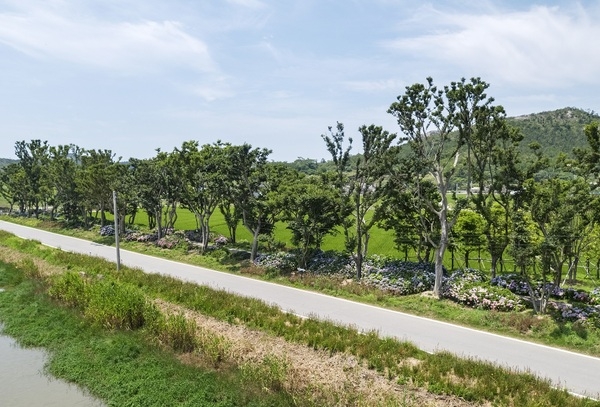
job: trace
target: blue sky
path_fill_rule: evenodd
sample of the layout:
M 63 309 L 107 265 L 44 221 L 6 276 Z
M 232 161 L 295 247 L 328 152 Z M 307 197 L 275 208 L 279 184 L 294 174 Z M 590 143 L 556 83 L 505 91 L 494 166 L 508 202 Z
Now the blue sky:
M 344 123 L 347 135 L 355 138 L 354 153 L 358 152 L 358 126 L 376 124 L 397 133 L 397 124 L 386 111 L 407 86 L 431 76 L 438 85 L 477 75 L 492 85 L 487 92 L 513 116 L 571 106 L 600 112 L 600 56 L 597 41 L 600 36 L 600 1 L 513 1 L 315 0 L 195 0 L 0 0 L 0 157 L 13 158 L 16 140 L 43 139 L 53 145 L 74 143 L 83 148 L 109 149 L 124 159 L 153 157 L 157 148 L 167 152 L 193 138 L 202 144 L 223 141 L 273 149 L 270 159 L 292 161 L 297 158 L 329 158 L 321 136 L 338 121 Z

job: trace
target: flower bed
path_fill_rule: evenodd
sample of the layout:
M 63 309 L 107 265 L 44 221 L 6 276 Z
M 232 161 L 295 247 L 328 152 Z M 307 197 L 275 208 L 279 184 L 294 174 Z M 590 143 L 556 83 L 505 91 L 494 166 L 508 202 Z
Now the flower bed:
M 574 322 L 578 321 L 583 322 L 590 320 L 598 321 L 600 318 L 600 287 L 596 288 L 588 293 L 587 291 L 570 287 L 564 288 L 560 287 L 548 282 L 536 282 L 533 290 L 539 293 L 543 290 L 547 292 L 550 298 L 554 300 L 548 302 L 548 310 L 556 317 L 561 320 Z M 506 288 L 518 295 L 530 295 L 529 286 L 522 276 L 514 274 L 507 274 L 496 277 L 492 280 L 492 284 Z
M 406 295 L 419 293 L 432 290 L 435 282 L 435 270 L 434 265 L 430 263 L 410 262 L 373 257 L 366 260 L 363 272 L 364 277 L 363 283 L 380 288 L 380 289 L 400 295 Z
M 523 309 L 524 305 L 520 297 L 515 294 L 508 289 L 498 285 L 492 285 L 487 282 L 487 277 L 483 272 L 473 269 L 458 270 L 444 282 L 441 293 L 442 297 L 470 307 L 489 310 L 504 311 L 518 311 Z

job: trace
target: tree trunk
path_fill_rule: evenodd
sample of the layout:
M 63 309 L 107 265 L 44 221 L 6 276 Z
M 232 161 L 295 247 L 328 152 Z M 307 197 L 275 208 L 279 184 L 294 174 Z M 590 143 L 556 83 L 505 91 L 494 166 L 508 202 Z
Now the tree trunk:
M 162 208 L 158 207 L 154 215 L 156 224 L 157 234 L 158 239 L 160 239 L 163 237 L 162 224 Z
M 256 258 L 258 253 L 258 249 L 259 237 L 260 229 L 256 228 L 253 233 L 253 240 L 251 248 L 251 252 L 250 261 L 253 262 Z
M 435 275 L 434 294 L 439 298 L 441 294 L 441 289 L 443 274 L 443 263 L 444 255 L 448 245 L 448 224 L 446 214 L 446 209 L 442 208 L 439 215 L 440 219 L 440 224 L 441 228 L 440 233 L 440 241 L 435 253 Z
M 356 240 L 357 245 L 356 252 L 355 262 L 356 268 L 356 279 L 359 280 L 362 278 L 363 251 L 362 245 L 363 241 L 362 232 L 362 220 L 357 213 L 356 220 L 357 229 L 356 232 L 357 233 Z M 357 211 L 358 213 L 359 204 L 357 203 Z
M 500 257 L 494 254 L 491 254 L 491 277 L 492 279 L 496 277 L 497 271 L 497 265 Z

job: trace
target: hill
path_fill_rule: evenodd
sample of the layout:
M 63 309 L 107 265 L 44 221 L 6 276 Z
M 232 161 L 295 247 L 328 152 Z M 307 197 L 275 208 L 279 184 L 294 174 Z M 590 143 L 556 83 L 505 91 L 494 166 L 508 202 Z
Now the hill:
M 524 137 L 520 147 L 525 154 L 529 153 L 529 143 L 538 142 L 542 148 L 542 152 L 552 160 L 561 152 L 571 155 L 574 147 L 587 147 L 587 141 L 583 132 L 584 126 L 594 121 L 600 121 L 600 115 L 594 112 L 572 107 L 567 107 L 561 109 L 507 118 L 511 125 L 521 130 Z M 315 174 L 325 172 L 333 169 L 333 162 L 329 160 L 317 160 L 308 158 L 298 157 L 295 161 L 283 163 L 302 172 L 309 174 Z M 18 161 L 14 159 L 0 158 L 0 168 Z M 350 161 L 354 163 L 358 156 L 353 156 Z M 326 151 L 325 144 L 322 151 Z
M 571 156 L 574 147 L 587 147 L 587 142 L 583 130 L 586 125 L 594 121 L 600 121 L 600 116 L 594 112 L 585 111 L 581 109 L 570 107 L 566 107 L 561 109 L 508 118 L 508 122 L 515 127 L 521 130 L 524 138 L 521 143 L 521 147 L 524 152 L 528 150 L 529 143 L 536 142 L 541 145 L 543 153 L 552 159 L 556 157 L 561 152 Z
M 12 163 L 16 163 L 18 160 L 11 159 L 5 158 L 0 158 L 0 168 L 4 167 Z

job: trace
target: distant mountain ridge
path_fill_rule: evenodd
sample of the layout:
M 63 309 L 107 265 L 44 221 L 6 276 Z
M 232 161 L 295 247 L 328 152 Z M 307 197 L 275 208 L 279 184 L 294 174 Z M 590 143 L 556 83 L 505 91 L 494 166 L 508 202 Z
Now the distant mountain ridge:
M 570 107 L 560 109 L 508 118 L 508 122 L 515 127 L 521 130 L 524 137 L 521 143 L 521 148 L 523 152 L 527 151 L 530 143 L 535 142 L 539 143 L 542 149 L 543 153 L 552 159 L 562 152 L 568 155 L 572 155 L 573 148 L 578 147 L 587 147 L 587 141 L 583 130 L 586 125 L 595 121 L 600 122 L 600 115 L 592 111 L 586 111 L 578 108 Z
M 15 163 L 19 161 L 15 159 L 1 158 L 0 159 L 0 168 L 4 167 L 12 163 Z
M 544 154 L 552 159 L 562 152 L 570 156 L 574 147 L 587 147 L 587 142 L 583 130 L 586 125 L 595 121 L 600 122 L 600 115 L 594 112 L 572 107 L 567 107 L 561 109 L 530 114 L 507 118 L 508 123 L 521 130 L 524 138 L 520 145 L 522 150 L 526 155 L 529 151 L 528 145 L 533 142 L 539 143 Z M 293 162 L 287 163 L 303 172 L 316 173 L 318 167 L 327 166 L 327 162 L 300 157 Z M 0 168 L 19 161 L 15 159 L 0 158 Z

